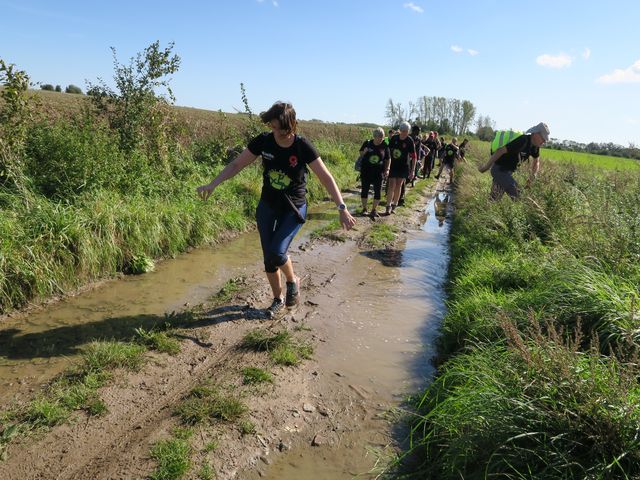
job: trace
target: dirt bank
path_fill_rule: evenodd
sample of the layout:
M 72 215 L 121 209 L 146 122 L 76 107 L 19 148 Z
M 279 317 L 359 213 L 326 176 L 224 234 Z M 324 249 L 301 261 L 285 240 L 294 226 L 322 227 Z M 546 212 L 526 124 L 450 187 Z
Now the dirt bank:
M 180 423 L 174 411 L 195 386 L 214 383 L 228 394 L 239 397 L 249 407 L 245 418 L 255 426 L 255 431 L 244 431 L 235 423 L 222 421 L 195 427 L 190 442 L 192 468 L 185 478 L 197 478 L 201 465 L 210 465 L 219 479 L 248 478 L 264 471 L 280 453 L 307 444 L 349 446 L 350 435 L 367 423 L 384 423 L 386 409 L 366 387 L 353 381 L 347 367 L 343 372 L 324 362 L 323 345 L 331 336 L 332 318 L 349 315 L 344 305 L 363 280 L 354 278 L 349 266 L 353 258 L 364 253 L 380 256 L 380 261 L 402 247 L 406 232 L 419 228 L 429 194 L 425 192 L 415 203 L 398 214 L 380 218 L 376 223 L 396 224 L 399 232 L 391 250 L 370 248 L 365 240 L 374 222 L 361 217 L 355 230 L 344 234 L 344 242 L 317 239 L 291 251 L 297 274 L 304 278 L 302 289 L 303 303 L 296 311 L 279 320 L 264 320 L 259 310 L 270 302 L 270 296 L 260 264 L 245 272 L 246 279 L 241 292 L 225 303 L 198 307 L 193 325 L 180 331 L 184 337 L 180 353 L 174 356 L 151 352 L 149 361 L 138 373 L 117 372 L 114 381 L 99 391 L 109 410 L 105 415 L 96 417 L 77 414 L 73 420 L 46 432 L 14 442 L 8 449 L 8 459 L 0 465 L 0 479 L 124 479 L 145 477 L 155 470 L 156 463 L 150 456 L 151 446 L 159 440 L 172 437 Z M 295 367 L 275 366 L 266 354 L 238 348 L 244 336 L 257 328 L 275 332 L 286 329 L 301 341 L 310 342 L 316 351 L 312 358 Z M 241 371 L 246 366 L 260 367 L 273 373 L 274 381 L 263 386 L 243 386 Z M 382 432 L 372 443 L 385 446 L 393 440 Z

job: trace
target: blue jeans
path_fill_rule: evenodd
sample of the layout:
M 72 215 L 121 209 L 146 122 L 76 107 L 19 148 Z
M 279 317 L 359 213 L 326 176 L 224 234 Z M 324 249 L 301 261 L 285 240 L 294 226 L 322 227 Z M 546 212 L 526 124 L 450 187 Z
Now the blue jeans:
M 302 226 L 296 214 L 291 208 L 287 206 L 285 211 L 281 212 L 270 207 L 265 201 L 261 200 L 258 205 L 256 211 L 256 219 L 263 252 L 265 271 L 269 273 L 276 272 L 280 266 L 284 265 L 288 261 L 287 251 L 293 239 Z M 306 203 L 298 209 L 301 216 L 306 219 L 307 207 Z

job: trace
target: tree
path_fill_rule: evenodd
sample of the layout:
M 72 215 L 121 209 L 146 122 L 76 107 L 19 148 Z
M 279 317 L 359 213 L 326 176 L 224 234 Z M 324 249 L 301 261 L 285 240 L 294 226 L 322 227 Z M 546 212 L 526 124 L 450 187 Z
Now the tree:
M 56 85 L 55 90 L 57 92 L 62 92 L 61 86 L 60 85 Z
M 495 122 L 488 116 L 479 116 L 476 123 L 477 127 L 476 134 L 480 140 L 490 141 L 493 140 L 495 132 Z
M 41 89 L 47 91 L 54 91 L 54 86 L 50 84 L 44 84 L 40 86 Z
M 0 83 L 4 86 L 0 91 L 1 104 L 0 115 L 0 183 L 5 184 L 9 183 L 19 188 L 23 185 L 22 156 L 27 130 L 27 126 L 32 114 L 27 93 L 30 82 L 29 77 L 25 71 L 17 70 L 13 64 L 8 64 L 0 58 Z
M 389 99 L 387 103 L 386 111 L 385 115 L 388 120 L 391 126 L 396 126 L 405 121 L 407 117 L 407 113 L 405 108 L 399 103 L 394 103 L 392 99 Z
M 459 135 L 464 135 L 469 129 L 473 122 L 476 113 L 476 109 L 472 102 L 465 100 L 461 104 L 462 112 L 460 126 Z
M 79 87 L 75 85 L 71 84 L 67 86 L 65 90 L 65 93 L 74 94 L 81 94 L 83 93 L 80 87 Z
M 121 149 L 128 152 L 132 151 L 142 143 L 146 134 L 151 143 L 162 142 L 166 137 L 167 121 L 168 115 L 165 106 L 175 101 L 167 76 L 176 72 L 180 65 L 180 57 L 172 52 L 175 43 L 170 43 L 167 48 L 161 49 L 158 40 L 132 58 L 127 66 L 118 61 L 115 48 L 111 47 L 114 64 L 114 79 L 117 90 L 110 89 L 101 78 L 97 84 L 88 83 L 88 94 L 96 110 L 107 118 L 111 127 L 118 132 Z M 158 88 L 164 88 L 167 96 L 156 93 Z

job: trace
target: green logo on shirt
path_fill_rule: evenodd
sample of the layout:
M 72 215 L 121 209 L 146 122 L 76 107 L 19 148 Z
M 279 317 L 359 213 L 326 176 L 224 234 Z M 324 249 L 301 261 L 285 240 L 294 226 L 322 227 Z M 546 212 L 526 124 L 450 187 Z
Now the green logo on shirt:
M 268 174 L 270 183 L 273 188 L 277 190 L 284 190 L 289 187 L 291 183 L 291 179 L 287 175 L 280 171 L 276 170 L 271 170 Z
M 369 158 L 369 162 L 374 165 L 375 165 L 379 164 L 380 160 L 380 157 L 377 155 L 371 155 Z
M 398 159 L 401 158 L 402 154 L 402 151 L 399 149 L 393 149 L 393 157 L 394 159 Z

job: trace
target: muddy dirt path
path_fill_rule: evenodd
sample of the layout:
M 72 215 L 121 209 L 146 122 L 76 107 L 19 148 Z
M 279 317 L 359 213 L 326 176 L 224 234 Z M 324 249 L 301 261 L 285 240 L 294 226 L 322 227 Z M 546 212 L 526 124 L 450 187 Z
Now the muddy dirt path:
M 192 468 L 185 478 L 198 478 L 198 467 L 210 464 L 219 479 L 242 478 L 345 478 L 368 471 L 375 462 L 375 457 L 367 454 L 366 447 L 392 448 L 398 440 L 386 413 L 401 402 L 403 395 L 419 388 L 431 374 L 428 361 L 430 344 L 443 311 L 438 288 L 445 273 L 421 278 L 426 254 L 430 269 L 446 270 L 446 230 L 438 230 L 437 248 L 427 252 L 411 243 L 434 233 L 427 230 L 440 227 L 427 221 L 434 218 L 431 197 L 427 192 L 407 214 L 387 216 L 378 221 L 399 226 L 398 240 L 386 250 L 371 249 L 362 243 L 373 223 L 361 217 L 356 231 L 349 232 L 344 242 L 304 241 L 293 245 L 291 252 L 297 273 L 305 278 L 302 291 L 304 302 L 296 312 L 276 321 L 261 319 L 257 310 L 269 304 L 270 297 L 260 264 L 242 270 L 247 279 L 243 291 L 224 305 L 205 305 L 185 333 L 181 352 L 175 356 L 151 353 L 149 362 L 137 373 L 117 372 L 114 381 L 99 391 L 109 410 L 101 418 L 77 414 L 73 421 L 9 445 L 7 461 L 0 463 L 1 479 L 123 479 L 147 477 L 156 467 L 150 456 L 150 447 L 160 439 L 169 438 L 179 423 L 173 411 L 194 386 L 211 381 L 243 397 L 256 433 L 243 435 L 235 424 L 223 422 L 197 427 L 191 440 Z M 274 366 L 265 355 L 237 348 L 246 333 L 258 328 L 295 331 L 315 346 L 313 358 L 296 367 Z M 275 377 L 273 384 L 261 388 L 243 386 L 239 371 L 247 365 L 268 369 Z M 425 302 L 425 289 L 433 289 L 434 302 Z M 335 465 L 320 474 L 318 464 Z M 311 469 L 308 476 L 299 470 Z M 425 207 L 432 209 L 425 217 Z M 208 448 L 214 441 L 218 448 Z

